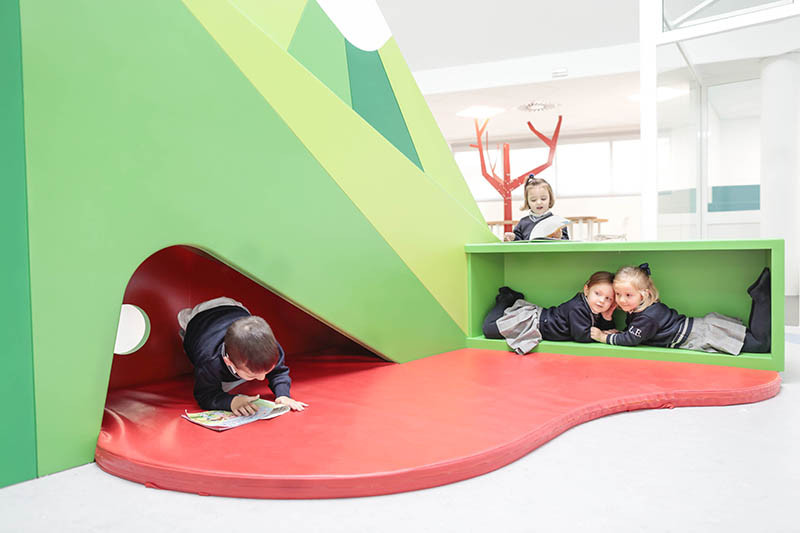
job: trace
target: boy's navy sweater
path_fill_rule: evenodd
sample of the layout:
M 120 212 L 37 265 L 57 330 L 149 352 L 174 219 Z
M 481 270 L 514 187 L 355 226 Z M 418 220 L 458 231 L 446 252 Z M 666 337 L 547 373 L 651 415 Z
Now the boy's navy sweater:
M 583 293 L 579 292 L 572 299 L 557 306 L 543 309 L 540 316 L 539 329 L 544 340 L 561 341 L 592 342 L 590 330 L 594 325 L 602 330 L 615 329 L 614 323 L 605 319 L 599 314 L 593 314 Z
M 607 335 L 606 344 L 628 346 L 633 346 L 641 344 L 675 348 L 680 346 L 687 338 L 692 329 L 693 319 L 680 314 L 662 303 L 656 302 L 640 312 L 628 313 L 626 320 L 627 329 L 622 333 Z
M 221 387 L 222 382 L 230 382 L 239 381 L 239 377 L 232 373 L 222 359 L 225 352 L 224 338 L 228 328 L 234 321 L 251 315 L 248 311 L 238 306 L 221 306 L 206 310 L 194 316 L 187 325 L 183 346 L 194 367 L 194 397 L 202 409 L 212 409 L 230 410 L 233 396 L 223 391 Z M 290 384 L 289 369 L 284 363 L 284 351 L 278 343 L 279 358 L 275 368 L 266 375 L 269 386 L 276 396 L 289 396 Z
M 515 236 L 515 240 L 527 240 L 535 226 L 541 221 L 554 215 L 550 212 L 549 212 L 544 215 L 534 220 L 530 215 L 526 216 L 521 219 L 513 230 Z M 561 231 L 561 240 L 569 240 L 569 233 L 567 228 L 565 225 Z

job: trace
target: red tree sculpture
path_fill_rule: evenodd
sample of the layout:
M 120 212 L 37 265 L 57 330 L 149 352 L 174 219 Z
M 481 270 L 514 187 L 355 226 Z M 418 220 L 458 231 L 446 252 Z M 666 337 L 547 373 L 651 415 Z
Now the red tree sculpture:
M 512 181 L 510 177 L 510 159 L 508 142 L 503 144 L 503 180 L 495 174 L 496 163 L 491 165 L 490 174 L 487 169 L 482 140 L 489 119 L 485 120 L 482 126 L 478 127 L 478 119 L 475 120 L 475 125 L 478 144 L 469 145 L 479 150 L 482 174 L 485 178 L 503 198 L 504 206 L 504 232 L 512 232 L 511 192 L 526 180 L 529 173 L 538 174 L 552 165 L 558 140 L 562 119 L 560 114 L 553 136 L 549 138 L 536 130 L 529 121 L 526 125 L 550 148 L 547 162 L 531 170 L 524 173 Z M 486 158 L 488 158 L 488 131 L 486 137 Z

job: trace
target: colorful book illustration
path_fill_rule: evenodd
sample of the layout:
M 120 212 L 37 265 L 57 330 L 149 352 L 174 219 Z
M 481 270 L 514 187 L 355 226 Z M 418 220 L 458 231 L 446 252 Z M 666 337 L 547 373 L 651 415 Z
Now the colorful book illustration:
M 252 403 L 257 407 L 257 411 L 254 415 L 238 416 L 229 411 L 221 410 L 212 410 L 193 413 L 185 412 L 182 417 L 192 422 L 215 431 L 223 431 L 261 420 L 274 418 L 283 414 L 291 409 L 285 405 L 279 405 L 267 400 L 259 399 Z

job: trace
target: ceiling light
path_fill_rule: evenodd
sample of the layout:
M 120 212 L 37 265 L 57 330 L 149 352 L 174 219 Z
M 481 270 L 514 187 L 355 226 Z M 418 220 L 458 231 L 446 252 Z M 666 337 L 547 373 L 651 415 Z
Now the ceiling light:
M 505 112 L 505 108 L 500 108 L 478 105 L 480 106 L 472 106 L 456 113 L 457 116 L 479 119 L 487 119 L 498 114 Z
M 529 112 L 537 112 L 549 110 L 553 109 L 559 105 L 556 104 L 539 100 L 535 100 L 533 101 L 522 105 L 517 108 L 522 111 Z
M 662 102 L 683 96 L 689 94 L 689 89 L 681 89 L 669 87 L 658 87 L 656 94 L 656 102 Z M 640 101 L 640 94 L 629 95 L 628 99 L 634 101 Z

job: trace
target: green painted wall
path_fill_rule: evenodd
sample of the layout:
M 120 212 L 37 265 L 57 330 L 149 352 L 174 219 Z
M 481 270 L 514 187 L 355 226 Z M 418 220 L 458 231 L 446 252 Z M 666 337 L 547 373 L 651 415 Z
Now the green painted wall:
M 427 176 L 434 180 L 466 210 L 482 223 L 486 222 L 454 158 L 450 148 L 444 137 L 413 76 L 404 59 L 394 38 L 390 38 L 378 52 L 387 76 L 389 80 L 421 163 Z
M 369 219 L 298 137 L 294 125 L 278 114 L 182 4 L 153 0 L 130 3 L 74 1 L 67 4 L 25 0 L 22 5 L 23 51 L 30 221 L 30 241 L 39 474 L 46 474 L 92 460 L 106 391 L 119 308 L 128 279 L 139 263 L 156 250 L 175 244 L 189 244 L 206 250 L 394 361 L 406 361 L 464 346 L 463 328 Z M 437 209 L 423 212 L 433 227 L 463 209 L 432 199 Z M 462 230 L 479 240 L 489 230 L 475 225 Z M 465 256 L 448 243 L 446 261 Z M 302 87 L 287 79 L 284 91 L 302 93 Z M 300 206 L 312 216 L 296 216 Z
M 36 453 L 33 362 L 31 343 L 31 316 L 28 251 L 26 183 L 19 7 L 18 0 L 0 1 L 0 170 L 0 241 L 3 259 L 0 264 L 0 344 L 3 348 L 1 357 L 4 370 L 0 375 L 0 394 L 4 400 L 3 405 L 14 410 L 13 428 L 7 425 L 0 433 L 0 487 L 33 478 L 36 474 Z
M 469 242 L 498 242 L 482 220 L 478 220 L 458 202 L 437 182 L 420 169 L 296 60 L 279 49 L 272 40 L 228 4 L 209 0 L 183 0 L 236 64 L 370 222 L 459 326 L 466 332 L 466 295 L 467 275 L 463 244 Z
M 311 0 L 307 4 L 289 47 L 289 52 L 345 102 L 351 104 L 350 86 L 344 37 L 330 20 L 315 0 Z
M 295 31 L 308 0 L 227 0 L 238 10 L 243 13 L 255 24 L 270 36 L 281 48 L 286 49 L 291 41 Z
M 412 140 L 377 51 L 364 51 L 346 42 L 347 59 L 353 109 L 368 122 L 419 168 L 424 170 L 421 164 Z

